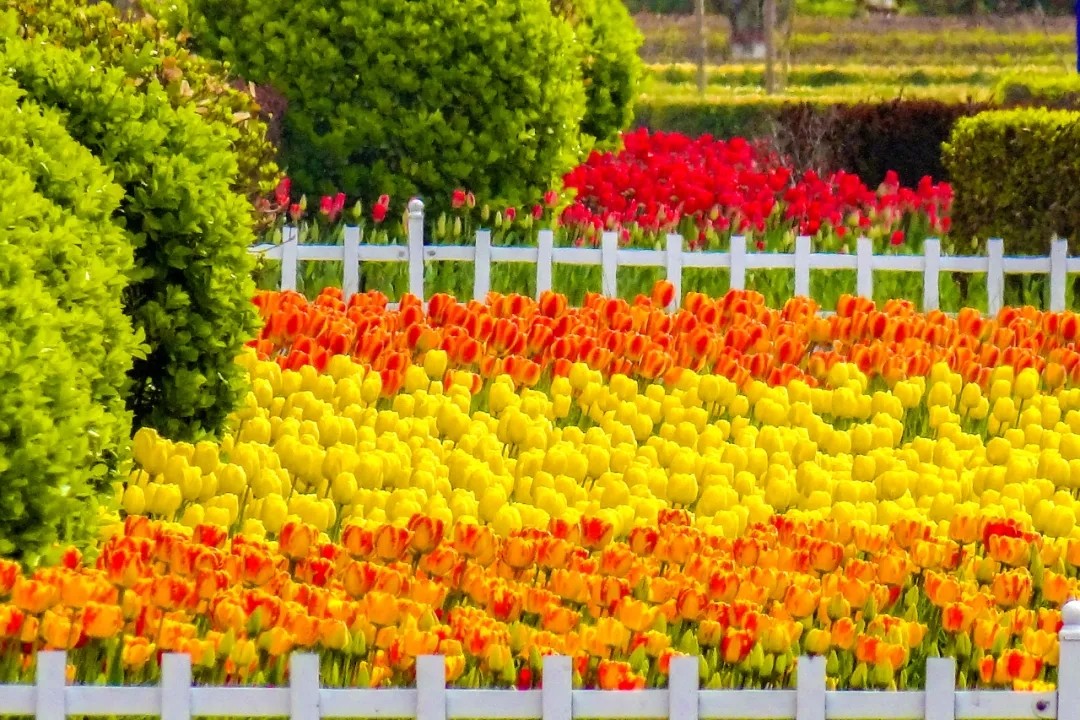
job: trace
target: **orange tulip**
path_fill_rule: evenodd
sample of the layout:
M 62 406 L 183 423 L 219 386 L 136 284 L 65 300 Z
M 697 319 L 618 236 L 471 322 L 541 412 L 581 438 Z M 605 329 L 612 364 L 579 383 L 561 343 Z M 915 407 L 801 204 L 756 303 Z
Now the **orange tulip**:
M 372 554 L 374 550 L 374 536 L 372 532 L 359 525 L 354 524 L 350 524 L 343 529 L 342 538 L 342 543 L 346 551 L 355 560 L 368 559 Z
M 510 537 L 502 544 L 501 559 L 514 570 L 522 570 L 533 565 L 536 557 L 536 547 L 533 542 L 522 537 Z
M 105 639 L 114 637 L 123 629 L 124 621 L 121 610 L 118 606 L 91 601 L 87 603 L 82 612 L 82 623 L 85 634 L 89 637 L 99 639 Z
M 12 603 L 19 609 L 29 614 L 40 615 L 60 601 L 60 594 L 54 585 L 36 580 L 27 579 L 19 577 L 15 582 L 12 591 Z
M 289 521 L 282 526 L 278 539 L 279 551 L 290 559 L 295 560 L 305 558 L 310 554 L 312 547 L 317 540 L 318 532 L 314 526 L 294 521 Z
M 580 522 L 581 535 L 580 542 L 585 548 L 591 551 L 602 550 L 611 540 L 614 534 L 614 528 L 611 523 L 597 517 L 583 517 Z
M 458 553 L 474 560 L 482 566 L 488 565 L 495 559 L 496 551 L 496 539 L 490 527 L 464 523 L 457 523 L 454 529 L 454 548 Z
M 434 519 L 422 514 L 416 514 L 409 521 L 408 528 L 412 533 L 410 540 L 410 549 L 419 554 L 424 554 L 433 551 L 442 541 L 445 530 L 443 520 Z
M 125 638 L 122 653 L 122 662 L 124 666 L 130 670 L 137 670 L 143 667 L 156 652 L 156 646 L 144 637 L 130 636 Z

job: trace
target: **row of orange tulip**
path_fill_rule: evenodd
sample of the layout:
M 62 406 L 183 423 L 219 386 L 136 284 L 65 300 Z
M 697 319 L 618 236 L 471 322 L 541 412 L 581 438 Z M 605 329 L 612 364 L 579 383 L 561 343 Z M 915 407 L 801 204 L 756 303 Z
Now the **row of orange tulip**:
M 405 527 L 389 524 L 349 525 L 335 544 L 311 526 L 289 521 L 272 542 L 252 540 L 206 524 L 190 529 L 133 515 L 104 544 L 94 566 L 84 566 L 76 552 L 66 554 L 63 564 L 24 578 L 13 563 L 0 563 L 0 633 L 16 674 L 29 669 L 29 647 L 71 650 L 73 679 L 153 678 L 155 652 L 189 652 L 199 680 L 218 682 L 281 682 L 293 649 L 318 649 L 328 661 L 330 683 L 376 686 L 411 682 L 417 655 L 446 654 L 448 681 L 467 687 L 494 685 L 529 687 L 540 681 L 541 656 L 554 653 L 573 655 L 577 684 L 608 689 L 662 685 L 675 653 L 700 654 L 701 676 L 706 687 L 787 686 L 797 655 L 825 654 L 831 687 L 906 687 L 919 685 L 925 657 L 945 653 L 959 658 L 961 686 L 1046 687 L 1056 676 L 1061 604 L 1076 591 L 1080 543 L 1028 534 L 1009 521 L 975 517 L 942 538 L 923 520 L 901 520 L 887 527 L 776 517 L 734 540 L 694 529 L 687 511 L 664 511 L 655 527 L 635 527 L 625 542 L 614 542 L 612 525 L 596 517 L 573 524 L 554 519 L 548 530 L 525 529 L 501 539 L 487 526 L 459 522 L 452 527 L 418 514 Z
M 780 310 L 765 307 L 763 295 L 750 291 L 732 291 L 717 299 L 690 292 L 675 313 L 666 312 L 675 294 L 671 283 L 660 281 L 649 296 L 640 295 L 632 302 L 589 294 L 582 308 L 569 308 L 565 296 L 545 291 L 537 301 L 520 295 L 489 294 L 487 301 L 462 303 L 443 293 L 430 298 L 426 310 L 416 297 L 406 294 L 397 310 L 387 309 L 387 298 L 379 293 L 356 294 L 345 304 L 338 289 L 326 289 L 313 303 L 294 292 L 261 292 L 255 299 L 266 325 L 253 344 L 262 358 L 276 358 L 283 367 L 296 369 L 310 362 L 321 370 L 332 356 L 344 354 L 383 373 L 384 392 L 391 396 L 401 387 L 406 367 L 432 347 L 447 351 L 450 367 L 477 371 L 486 378 L 507 372 L 521 385 L 534 386 L 543 376 L 566 375 L 578 360 L 606 373 L 656 380 L 684 368 L 724 375 L 740 384 L 753 377 L 777 386 L 798 378 L 812 385 L 825 382 L 827 371 L 838 362 L 852 362 L 871 377 L 882 377 L 891 384 L 902 377 L 925 376 L 936 362 L 943 361 L 966 379 L 987 386 L 991 368 L 1005 363 L 1018 371 L 1033 366 L 1051 388 L 1080 381 L 1080 314 L 1040 312 L 1032 308 L 1006 308 L 990 319 L 968 308 L 953 318 L 939 311 L 920 313 L 908 301 L 891 301 L 881 308 L 865 298 L 842 296 L 834 314 L 824 319 L 812 299 L 793 298 Z

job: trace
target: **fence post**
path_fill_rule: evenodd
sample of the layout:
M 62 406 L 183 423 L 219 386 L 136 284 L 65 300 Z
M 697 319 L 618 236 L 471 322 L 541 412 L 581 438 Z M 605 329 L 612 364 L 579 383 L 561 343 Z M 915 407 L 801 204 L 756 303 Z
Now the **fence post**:
M 473 296 L 476 301 L 483 302 L 486 298 L 490 289 L 491 265 L 491 230 L 478 230 L 476 234 L 474 266 L 474 289 Z
M 320 716 L 319 697 L 320 683 L 319 672 L 319 657 L 312 653 L 293 653 L 290 658 L 290 720 L 319 720 Z
M 927 658 L 925 692 L 925 720 L 955 720 L 956 666 L 955 659 L 945 657 Z
M 1050 265 L 1050 312 L 1063 312 L 1066 308 L 1066 293 L 1068 249 L 1067 240 L 1055 237 L 1051 242 Z
M 187 653 L 168 653 L 162 657 L 161 680 L 161 720 L 191 720 L 191 689 L 192 681 L 191 658 Z
M 730 281 L 729 285 L 730 289 L 741 290 L 745 289 L 746 263 L 746 236 L 732 236 L 730 243 L 730 257 L 731 261 L 730 270 Z
M 66 653 L 54 651 L 42 651 L 37 653 L 36 658 L 37 663 L 35 685 L 36 691 L 35 720 L 66 720 L 65 688 L 66 684 Z
M 1060 647 L 1057 688 L 1057 720 L 1080 720 L 1080 600 L 1071 600 L 1062 608 L 1062 617 L 1063 625 L 1059 634 Z
M 553 261 L 554 233 L 549 228 L 539 231 L 538 239 L 537 276 L 536 289 L 538 298 L 544 292 L 552 289 Z
M 798 236 L 795 243 L 794 292 L 795 297 L 810 297 L 810 266 L 811 238 L 807 236 Z
M 798 659 L 797 672 L 796 701 L 796 720 L 825 720 L 826 660 L 824 656 L 803 656 Z
M 671 659 L 669 681 L 669 718 L 683 720 L 697 720 L 699 713 L 699 658 L 695 656 L 676 656 Z
M 345 226 L 344 231 L 343 260 L 344 264 L 343 275 L 343 299 L 347 304 L 351 296 L 359 291 L 360 274 L 359 265 L 359 254 L 360 232 L 359 227 Z
M 282 231 L 282 245 L 281 280 L 280 287 L 282 291 L 295 291 L 297 286 L 297 274 L 299 239 L 299 228 L 294 226 L 285 226 Z
M 618 234 L 614 232 L 603 232 L 601 240 L 602 282 L 602 293 L 605 297 L 614 298 L 617 294 L 617 270 Z
M 416 719 L 421 720 L 447 720 L 446 696 L 445 659 L 441 654 L 417 657 L 416 665 L 417 687 L 417 710 Z
M 675 234 L 668 234 L 666 252 L 666 278 L 674 287 L 674 298 L 671 305 L 667 308 L 669 312 L 673 312 L 681 305 L 682 297 L 683 239 L 681 235 Z
M 987 243 L 988 253 L 988 269 L 987 280 L 988 302 L 988 315 L 995 316 L 999 313 L 1003 305 L 1004 285 L 1003 240 L 999 238 L 990 238 Z
M 418 198 L 414 198 L 409 201 L 408 208 L 408 251 L 409 273 L 409 292 L 423 301 L 424 296 L 424 203 Z
M 867 237 L 859 237 L 857 241 L 857 294 L 868 299 L 873 299 L 873 249 L 872 240 Z
M 939 294 L 940 282 L 940 265 L 941 247 L 939 238 L 926 238 L 924 245 L 923 253 L 924 257 L 924 277 L 923 310 L 925 312 L 938 309 L 940 304 Z
M 542 700 L 542 720 L 572 720 L 573 681 L 572 676 L 572 662 L 570 656 L 558 656 L 551 655 L 543 657 L 541 698 Z

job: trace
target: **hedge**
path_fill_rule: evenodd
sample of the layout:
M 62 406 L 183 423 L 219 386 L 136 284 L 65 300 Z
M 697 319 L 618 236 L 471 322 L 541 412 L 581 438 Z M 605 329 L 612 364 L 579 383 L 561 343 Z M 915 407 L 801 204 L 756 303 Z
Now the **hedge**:
M 1001 105 L 1007 108 L 1022 107 L 1043 107 L 1053 109 L 1080 109 L 1080 76 L 1071 74 L 1046 77 L 1013 75 L 1002 79 L 995 89 L 995 100 Z
M 244 376 L 234 360 L 256 328 L 248 247 L 253 240 L 249 203 L 232 190 L 238 172 L 231 136 L 217 123 L 208 123 L 193 107 L 173 107 L 166 90 L 153 80 L 135 84 L 122 68 L 109 68 L 92 46 L 75 51 L 9 36 L 0 57 L 8 75 L 38 104 L 59 109 L 65 130 L 103 162 L 125 193 L 118 212 L 114 214 L 134 252 L 135 266 L 124 294 L 126 310 L 149 344 L 146 357 L 135 360 L 128 402 L 136 424 L 153 427 L 174 438 L 187 439 L 219 431 L 246 388 Z
M 941 159 L 941 148 L 958 119 L 975 114 L 987 108 L 983 103 L 949 103 L 933 100 L 897 100 L 884 103 L 839 104 L 823 107 L 807 104 L 786 106 L 780 110 L 778 124 L 793 147 L 805 151 L 809 145 L 820 142 L 825 167 L 853 172 L 870 185 L 880 184 L 890 170 L 896 172 L 903 185 L 914 187 L 924 175 L 939 180 L 948 178 Z
M 789 97 L 763 96 L 732 97 L 730 102 L 719 103 L 695 98 L 652 100 L 639 105 L 636 125 L 656 130 L 678 131 L 693 135 L 709 133 L 719 137 L 767 137 L 798 166 L 848 170 L 857 173 L 869 184 L 880 184 L 888 170 L 895 170 L 905 184 L 914 185 L 926 174 L 936 179 L 947 179 L 947 173 L 941 161 L 941 147 L 958 118 L 972 115 L 987 108 L 983 103 L 952 103 L 934 100 L 898 100 L 880 103 L 792 102 Z
M 110 3 L 95 3 L 88 0 L 0 0 L 0 10 L 6 8 L 16 13 L 22 37 L 76 50 L 92 47 L 105 67 L 122 67 L 129 77 L 143 83 L 155 80 L 160 83 L 173 107 L 189 107 L 229 135 L 231 147 L 237 156 L 238 170 L 232 183 L 233 190 L 247 197 L 254 208 L 258 200 L 269 195 L 281 176 L 276 164 L 277 150 L 268 139 L 268 130 L 254 92 L 242 83 L 231 82 L 223 66 L 216 61 L 193 54 L 164 21 L 156 22 L 148 18 L 136 22 L 125 19 Z
M 609 144 L 617 140 L 619 133 L 630 125 L 633 119 L 633 110 L 643 73 L 643 65 L 638 54 L 643 38 L 622 0 L 587 0 L 581 4 L 580 12 L 584 16 L 572 23 L 584 47 L 583 77 L 586 95 L 586 107 L 581 126 L 582 132 L 604 144 Z
M 1052 236 L 1068 237 L 1072 254 L 1080 251 L 1080 129 L 1080 113 L 1060 110 L 1022 109 L 990 111 L 958 121 L 944 150 L 944 158 L 955 192 L 952 214 L 952 236 L 957 243 L 981 242 L 990 237 L 1004 238 L 1006 253 L 1046 255 Z
M 86 545 L 93 541 L 98 497 L 116 477 L 127 454 L 132 421 L 125 405 L 133 354 L 139 350 L 135 333 L 123 311 L 122 295 L 132 263 L 131 247 L 113 220 L 123 194 L 96 158 L 67 134 L 59 114 L 31 102 L 9 79 L 0 79 L 0 195 L 0 257 L 0 377 L 0 555 L 33 563 L 58 541 Z
M 200 50 L 229 61 L 243 78 L 277 88 L 288 101 L 283 138 L 283 160 L 297 190 L 308 194 L 338 192 L 371 200 L 386 192 L 394 202 L 394 212 L 401 211 L 410 195 L 421 194 L 430 205 L 448 201 L 454 188 L 465 187 L 494 203 L 521 204 L 534 201 L 578 158 L 579 127 L 586 107 L 579 51 L 570 25 L 554 15 L 547 0 L 414 0 L 410 2 L 335 0 L 195 0 L 190 7 L 207 29 L 197 38 Z

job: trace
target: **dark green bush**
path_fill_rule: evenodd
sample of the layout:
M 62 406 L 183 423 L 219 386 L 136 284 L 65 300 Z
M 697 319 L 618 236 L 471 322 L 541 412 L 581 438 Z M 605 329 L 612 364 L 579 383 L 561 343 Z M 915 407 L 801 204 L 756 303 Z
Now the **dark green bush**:
M 633 119 L 633 109 L 643 72 L 643 65 L 638 54 L 643 38 L 622 0 L 586 0 L 581 9 L 581 17 L 571 24 L 584 48 L 583 75 L 587 100 L 586 110 L 581 126 L 582 132 L 604 144 L 617 140 L 620 132 L 628 127 Z
M 41 42 L 7 38 L 0 59 L 10 77 L 38 104 L 59 110 L 67 133 L 101 159 L 125 193 L 115 220 L 121 224 L 135 255 L 135 267 L 124 295 L 126 310 L 149 344 L 146 357 L 135 361 L 128 403 L 137 424 L 152 426 L 173 437 L 186 438 L 219 430 L 245 388 L 243 374 L 233 361 L 256 327 L 247 247 L 252 243 L 250 208 L 245 199 L 231 190 L 237 175 L 236 155 L 230 149 L 234 136 L 216 123 L 207 123 L 193 107 L 173 107 L 166 91 L 153 79 L 136 86 L 121 68 L 106 69 L 92 45 L 75 52 Z
M 880 184 L 888 170 L 896 171 L 905 185 L 915 185 L 926 174 L 938 180 L 948 177 L 941 160 L 941 146 L 958 118 L 973 115 L 989 106 L 977 103 L 954 103 L 935 100 L 898 100 L 880 103 L 794 102 L 783 96 L 739 96 L 723 102 L 693 97 L 647 99 L 639 103 L 634 125 L 654 130 L 677 131 L 693 135 L 707 133 L 720 137 L 770 138 L 779 151 L 791 158 L 795 166 L 854 172 L 871 185 Z
M 129 319 L 123 314 L 122 295 L 132 263 L 131 247 L 112 218 L 124 194 L 89 151 L 70 138 L 55 111 L 45 111 L 27 99 L 10 80 L 0 80 L 0 225 L 0 336 L 0 555 L 32 563 L 57 540 L 85 544 L 92 540 L 97 513 L 96 497 L 117 475 L 118 465 L 127 455 L 131 418 L 125 407 L 129 372 L 137 343 Z
M 761 95 L 741 98 L 733 98 L 729 101 L 719 102 L 694 96 L 641 98 L 636 106 L 634 127 L 644 127 L 657 131 L 675 131 L 693 135 L 708 133 L 718 137 L 744 136 L 751 137 L 767 133 L 784 102 L 782 98 Z
M 244 79 L 273 86 L 285 96 L 290 107 L 285 117 L 283 159 L 296 189 L 309 195 L 340 191 L 368 199 L 387 192 L 400 210 L 410 195 L 419 194 L 431 203 L 445 202 L 455 187 L 468 187 L 479 197 L 516 204 L 534 200 L 577 159 L 579 128 L 585 105 L 579 56 L 571 27 L 553 14 L 547 0 L 363 0 L 196 0 L 191 7 L 208 29 L 198 38 L 200 50 L 227 60 Z
M 987 108 L 983 103 L 951 103 L 935 100 L 896 100 L 891 102 L 822 105 L 803 104 L 786 106 L 779 112 L 777 123 L 783 141 L 779 150 L 795 155 L 814 155 L 824 167 L 854 172 L 872 186 L 881 183 L 888 171 L 896 171 L 903 185 L 914 186 L 926 175 L 938 180 L 948 178 L 941 160 L 941 147 L 959 118 L 973 115 Z
M 1009 76 L 1000 81 L 995 89 L 995 100 L 1001 105 L 1007 108 L 1020 107 L 1043 107 L 1053 109 L 1080 109 L 1080 75 L 1056 75 L 1051 77 L 1027 76 Z
M 1053 235 L 1069 238 L 1072 254 L 1080 250 L 1080 150 L 1080 113 L 1039 109 L 991 111 L 958 120 L 944 149 L 944 158 L 955 194 L 952 216 L 952 237 L 962 246 L 971 241 L 983 242 L 990 237 L 1004 238 L 1006 253 L 1046 255 Z
M 125 19 L 111 4 L 84 0 L 0 0 L 0 10 L 6 8 L 14 12 L 20 24 L 19 34 L 28 39 L 39 38 L 56 45 L 73 49 L 93 46 L 106 66 L 122 68 L 134 80 L 145 83 L 153 79 L 162 84 L 173 107 L 191 107 L 207 121 L 217 124 L 230 135 L 232 148 L 236 152 L 239 166 L 232 188 L 250 199 L 253 209 L 257 200 L 268 195 L 281 176 L 275 163 L 276 150 L 267 138 L 267 126 L 260 117 L 260 107 L 251 88 L 231 81 L 221 64 L 210 59 L 194 55 L 164 21 L 158 23 L 148 17 L 140 21 Z M 171 2 L 160 4 L 162 8 L 177 6 Z

